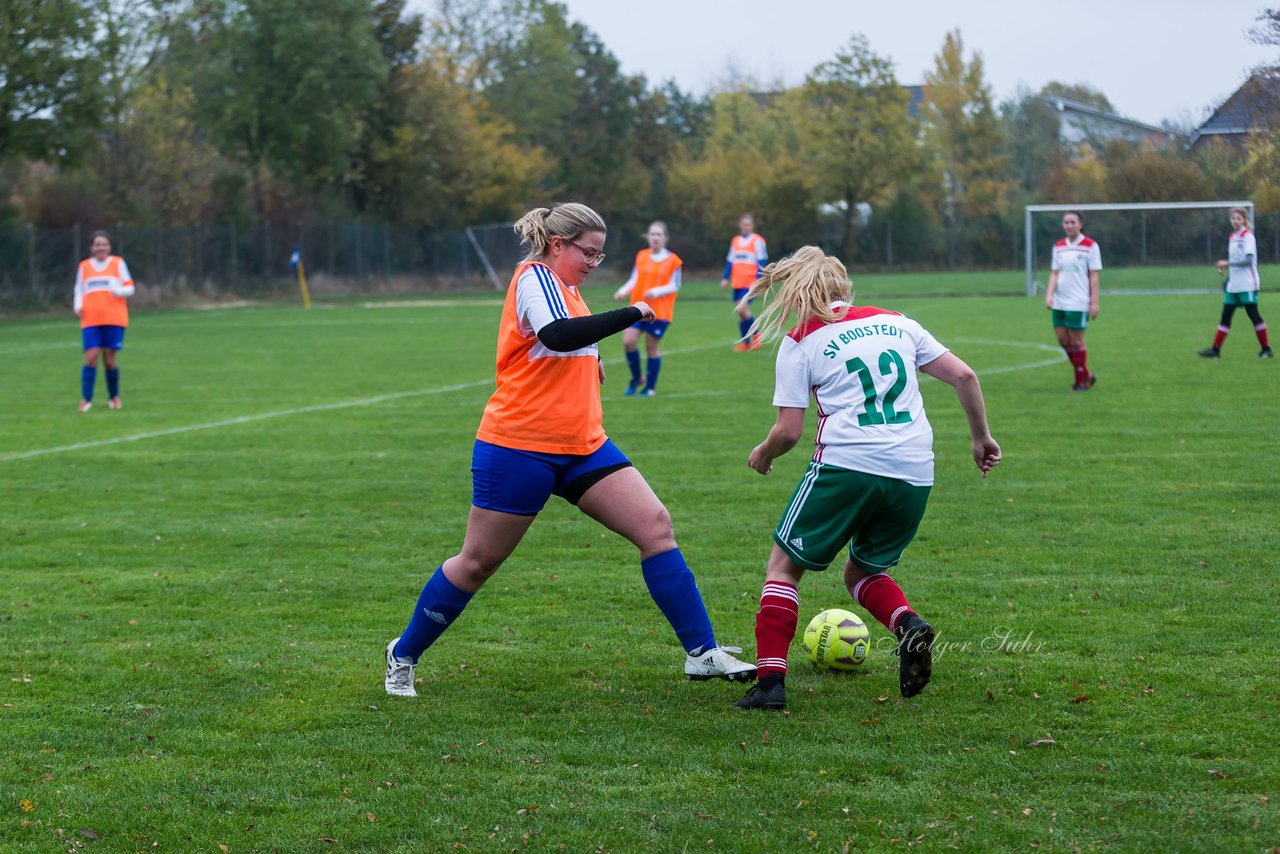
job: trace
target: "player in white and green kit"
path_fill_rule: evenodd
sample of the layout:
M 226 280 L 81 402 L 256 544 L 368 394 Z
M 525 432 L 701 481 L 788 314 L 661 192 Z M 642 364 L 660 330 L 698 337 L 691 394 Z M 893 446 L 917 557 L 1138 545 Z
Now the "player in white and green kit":
M 916 376 L 918 370 L 952 385 L 969 420 L 973 458 L 984 475 L 1000 461 L 1000 448 L 989 433 L 980 386 L 975 373 L 915 321 L 890 310 L 850 304 L 850 284 L 842 262 L 809 245 L 767 268 L 750 288 L 749 297 L 768 297 L 768 304 L 754 326 L 768 338 L 780 338 L 774 399 L 778 418 L 765 440 L 751 451 L 747 465 L 761 474 L 769 474 L 774 459 L 788 452 L 800 439 L 811 397 L 817 409 L 816 452 L 775 529 L 756 625 L 758 685 L 736 705 L 743 708 L 784 709 L 788 649 L 798 625 L 798 583 L 806 571 L 825 569 L 847 547 L 843 578 L 850 595 L 898 638 L 900 691 L 905 698 L 919 693 L 931 679 L 934 629 L 912 609 L 899 585 L 885 573 L 898 562 L 921 522 L 934 476 L 932 436 Z M 781 335 L 792 313 L 799 324 Z
M 1249 226 L 1245 208 L 1231 208 L 1230 219 L 1233 231 L 1228 241 L 1228 256 L 1217 262 L 1218 275 L 1228 275 L 1224 285 L 1224 304 L 1220 322 L 1211 346 L 1197 352 L 1199 356 L 1218 359 L 1223 344 L 1229 332 L 1235 310 L 1242 305 L 1252 322 L 1261 348 L 1258 358 L 1268 359 L 1273 357 L 1273 352 L 1269 345 L 1267 327 L 1258 308 L 1260 281 L 1258 276 L 1256 239 Z
M 1046 307 L 1051 310 L 1053 327 L 1059 344 L 1066 353 L 1073 367 L 1074 375 L 1073 391 L 1086 391 L 1096 383 L 1097 377 L 1088 369 L 1085 333 L 1089 319 L 1097 317 L 1099 312 L 1099 271 L 1103 268 L 1097 242 L 1083 234 L 1083 218 L 1078 211 L 1064 212 L 1062 224 L 1066 237 L 1055 244 L 1052 253 L 1051 272 L 1046 291 Z

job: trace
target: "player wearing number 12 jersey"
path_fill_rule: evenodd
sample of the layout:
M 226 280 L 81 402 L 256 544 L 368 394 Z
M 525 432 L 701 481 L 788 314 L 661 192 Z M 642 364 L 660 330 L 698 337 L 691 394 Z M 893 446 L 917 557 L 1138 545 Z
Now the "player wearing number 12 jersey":
M 776 422 L 764 441 L 750 452 L 747 465 L 761 474 L 769 474 L 774 459 L 788 452 L 800 440 L 811 396 L 818 415 L 815 453 L 777 525 L 756 621 L 758 685 L 736 705 L 745 708 L 784 709 L 787 652 L 798 623 L 798 583 L 807 570 L 823 571 L 847 545 L 843 579 L 851 596 L 899 639 L 900 691 L 905 698 L 919 693 L 931 678 L 934 631 L 912 608 L 900 587 L 885 573 L 898 562 L 922 520 L 933 479 L 933 439 L 916 376 L 918 370 L 952 385 L 968 418 L 974 461 L 984 475 L 1000 461 L 1000 449 L 988 430 L 982 393 L 975 373 L 917 322 L 894 311 L 850 304 L 850 286 L 844 264 L 811 245 L 768 267 L 749 293 L 770 299 L 757 324 L 767 338 L 776 338 L 793 312 L 800 322 L 781 338 L 776 366 Z

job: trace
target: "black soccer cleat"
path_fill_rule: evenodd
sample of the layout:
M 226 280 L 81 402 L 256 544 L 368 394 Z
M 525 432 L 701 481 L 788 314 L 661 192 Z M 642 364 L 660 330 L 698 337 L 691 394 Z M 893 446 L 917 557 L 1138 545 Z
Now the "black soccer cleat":
M 898 627 L 896 632 L 899 642 L 896 652 L 900 659 L 900 693 L 905 698 L 910 698 L 920 693 L 932 679 L 932 648 L 935 638 L 935 632 L 931 625 L 914 613 L 908 613 Z
M 1095 385 L 1097 381 L 1097 378 L 1095 374 L 1091 374 L 1081 383 L 1074 384 L 1071 389 L 1074 392 L 1080 392 L 1087 391 Z
M 1261 349 L 1258 355 L 1258 359 L 1270 359 L 1274 357 L 1274 354 L 1271 347 L 1268 346 Z
M 1213 359 L 1220 358 L 1221 353 L 1219 347 L 1210 346 L 1196 352 L 1200 357 Z
M 785 688 L 784 684 L 785 676 L 777 674 L 773 674 L 763 678 L 748 691 L 747 695 L 734 703 L 738 708 L 747 709 L 765 709 L 779 711 L 786 709 Z

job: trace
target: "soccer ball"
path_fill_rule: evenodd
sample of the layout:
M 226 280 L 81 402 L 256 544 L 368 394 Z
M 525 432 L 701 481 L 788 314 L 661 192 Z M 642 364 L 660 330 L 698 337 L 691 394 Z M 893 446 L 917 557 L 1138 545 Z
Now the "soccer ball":
M 846 671 L 858 669 L 865 660 L 869 647 L 869 631 L 863 621 L 854 613 L 840 609 L 829 609 L 820 613 L 811 620 L 805 630 L 802 645 L 807 658 L 820 670 L 833 670 Z

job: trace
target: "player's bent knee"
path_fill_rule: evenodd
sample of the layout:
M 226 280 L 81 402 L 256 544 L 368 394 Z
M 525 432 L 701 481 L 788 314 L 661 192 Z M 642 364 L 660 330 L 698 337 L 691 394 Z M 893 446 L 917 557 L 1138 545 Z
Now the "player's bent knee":
M 466 553 L 458 555 L 455 560 L 454 568 L 469 579 L 477 583 L 483 583 L 494 575 L 504 560 L 494 555 L 480 552 L 478 553 Z

